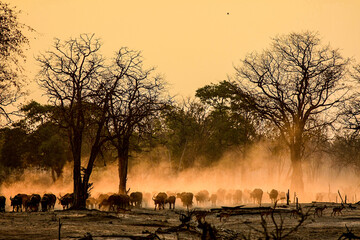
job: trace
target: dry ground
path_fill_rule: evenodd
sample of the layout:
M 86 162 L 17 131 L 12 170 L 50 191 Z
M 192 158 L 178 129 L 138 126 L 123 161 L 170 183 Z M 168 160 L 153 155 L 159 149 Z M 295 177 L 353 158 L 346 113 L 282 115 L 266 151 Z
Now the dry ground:
M 0 213 L 0 239 L 58 239 L 59 219 L 61 223 L 61 239 L 81 239 L 88 233 L 96 240 L 104 239 L 108 240 L 113 239 L 200 239 L 201 231 L 198 227 L 194 216 L 191 221 L 189 231 L 184 227 L 175 232 L 171 231 L 181 224 L 179 217 L 181 212 L 186 213 L 185 209 L 155 211 L 151 207 L 141 209 L 133 209 L 128 212 L 110 212 L 95 210 L 74 211 L 60 210 L 45 213 L 39 212 L 14 212 Z M 286 239 L 338 239 L 342 233 L 347 232 L 345 225 L 356 235 L 360 236 L 360 205 L 355 205 L 356 209 L 352 210 L 348 208 L 344 209 L 342 215 L 335 217 L 331 216 L 332 208 L 336 204 L 331 204 L 324 212 L 324 216 L 314 218 L 313 209 L 309 212 L 309 216 L 299 230 Z M 264 236 L 253 228 L 262 231 L 260 210 L 243 211 L 229 209 L 210 211 L 210 209 L 201 209 L 209 211 L 206 220 L 217 232 L 217 239 L 257 239 Z M 298 223 L 299 218 L 290 218 L 289 209 L 282 209 L 281 213 L 274 213 L 275 221 L 279 224 L 283 220 L 285 229 L 283 230 L 284 234 Z M 274 229 L 270 215 L 265 218 L 270 233 Z M 150 238 L 150 234 L 156 232 L 159 238 Z M 223 211 L 224 217 L 220 223 L 219 215 Z M 304 204 L 303 209 L 308 209 L 312 204 Z

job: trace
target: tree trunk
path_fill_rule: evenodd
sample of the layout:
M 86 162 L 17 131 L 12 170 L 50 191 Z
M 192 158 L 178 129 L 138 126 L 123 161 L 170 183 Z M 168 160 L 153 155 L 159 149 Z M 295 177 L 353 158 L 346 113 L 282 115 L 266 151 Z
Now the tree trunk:
M 56 177 L 55 173 L 56 175 L 56 173 L 54 169 L 52 167 L 51 172 L 52 182 L 55 183 L 57 178 Z
M 80 136 L 75 136 L 72 144 L 72 148 L 74 165 L 73 170 L 74 190 L 74 200 L 73 204 L 72 209 L 82 209 L 86 207 L 86 200 L 84 194 L 84 187 L 82 182 L 81 171 L 81 144 L 82 140 Z
M 298 193 L 303 193 L 304 191 L 303 173 L 302 166 L 301 147 L 301 143 L 294 143 L 290 150 L 291 154 L 292 173 L 291 182 L 291 187 L 292 191 L 294 191 Z
M 127 175 L 128 171 L 128 147 L 125 147 L 125 149 L 118 149 L 118 163 L 119 181 L 120 179 L 119 186 L 119 193 L 122 194 L 126 194 Z

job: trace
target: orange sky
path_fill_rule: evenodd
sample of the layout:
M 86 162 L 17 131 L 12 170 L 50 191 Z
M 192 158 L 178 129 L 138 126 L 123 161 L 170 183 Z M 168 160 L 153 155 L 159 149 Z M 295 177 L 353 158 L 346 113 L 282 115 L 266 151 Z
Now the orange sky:
M 4 0 L 22 11 L 20 20 L 36 30 L 31 36 L 37 38 L 31 40 L 29 55 L 26 67 L 28 77 L 33 80 L 37 70 L 33 56 L 51 47 L 54 37 L 65 39 L 77 36 L 81 33 L 94 33 L 103 40 L 103 52 L 109 56 L 123 46 L 142 51 L 148 65 L 157 66 L 158 72 L 163 74 L 169 84 L 170 93 L 182 96 L 193 96 L 197 88 L 226 79 L 227 74 L 233 74 L 233 65 L 238 63 L 248 53 L 261 50 L 269 46 L 272 37 L 294 31 L 311 30 L 319 32 L 325 43 L 330 43 L 332 47 L 342 49 L 343 55 L 347 57 L 354 57 L 359 63 L 360 59 L 360 1 L 356 0 L 234 0 L 185 0 L 179 1 L 169 0 L 18 0 Z

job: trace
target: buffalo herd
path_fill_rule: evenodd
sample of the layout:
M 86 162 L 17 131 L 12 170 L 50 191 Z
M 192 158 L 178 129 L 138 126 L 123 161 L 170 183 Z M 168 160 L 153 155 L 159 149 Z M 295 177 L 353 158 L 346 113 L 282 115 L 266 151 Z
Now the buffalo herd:
M 97 198 L 89 197 L 86 200 L 86 208 L 113 211 L 128 210 L 132 208 L 142 208 L 144 203 L 146 208 L 150 202 L 153 201 L 154 209 L 163 210 L 168 203 L 170 209 L 175 209 L 176 198 L 180 200 L 184 208 L 188 209 L 192 207 L 195 199 L 197 206 L 204 206 L 208 203 L 215 207 L 217 203 L 224 204 L 231 204 L 233 205 L 247 203 L 256 203 L 261 205 L 262 201 L 263 193 L 261 189 L 257 188 L 251 191 L 247 190 L 235 190 L 226 192 L 224 189 L 220 189 L 215 193 L 211 194 L 206 190 L 202 190 L 194 194 L 190 192 L 172 193 L 174 192 L 166 192 L 153 193 L 152 198 L 150 193 L 134 192 L 130 194 L 116 194 L 112 193 L 104 194 L 99 194 Z M 42 196 L 38 194 L 18 194 L 10 198 L 10 203 L 13 212 L 25 211 L 28 212 L 47 211 L 54 210 L 56 202 L 62 206 L 63 210 L 71 208 L 74 201 L 74 193 L 68 193 L 57 197 L 51 193 L 47 193 Z M 279 193 L 277 190 L 273 189 L 268 194 L 271 202 L 284 199 L 284 192 Z M 5 196 L 0 196 L 0 212 L 5 212 L 6 200 Z

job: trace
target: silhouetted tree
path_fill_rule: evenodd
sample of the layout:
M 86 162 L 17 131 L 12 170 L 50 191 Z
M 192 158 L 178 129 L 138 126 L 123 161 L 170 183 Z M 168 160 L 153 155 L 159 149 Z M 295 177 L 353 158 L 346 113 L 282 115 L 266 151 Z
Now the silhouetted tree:
M 85 208 L 85 202 L 90 185 L 89 180 L 94 164 L 96 158 L 103 143 L 102 133 L 105 125 L 108 99 L 104 90 L 107 84 L 107 79 L 103 77 L 104 65 L 104 61 L 99 52 L 101 45 L 99 40 L 94 38 L 94 35 L 85 35 L 65 41 L 55 40 L 54 50 L 41 55 L 37 59 L 42 68 L 39 74 L 39 85 L 44 89 L 49 98 L 50 104 L 56 107 L 57 111 L 56 113 L 59 126 L 67 130 L 67 134 L 69 139 L 74 165 L 73 171 L 74 185 L 74 201 L 73 208 Z M 81 163 L 84 134 L 89 125 L 96 126 L 95 130 L 89 158 L 86 168 L 82 169 Z
M 256 114 L 248 110 L 246 105 L 241 100 L 237 94 L 237 90 L 230 82 L 224 81 L 217 84 L 207 85 L 204 87 L 197 89 L 196 94 L 204 104 L 210 105 L 209 115 L 212 131 L 212 138 L 218 140 L 217 147 L 211 145 L 210 148 L 218 152 L 222 152 L 222 150 L 233 146 L 237 146 L 242 148 L 243 152 L 247 145 L 249 145 L 255 141 L 261 133 L 259 124 L 259 119 Z
M 360 93 L 359 89 L 360 79 L 360 64 L 356 64 L 353 68 L 351 75 L 354 81 L 353 97 L 349 103 L 343 105 L 341 113 L 341 119 L 342 127 L 337 133 L 335 140 L 333 141 L 329 150 L 334 161 L 337 166 L 345 167 L 348 166 L 357 170 L 355 171 L 360 171 L 360 163 L 359 159 L 360 147 Z
M 135 138 L 139 138 L 148 133 L 151 126 L 151 119 L 156 116 L 159 111 L 164 107 L 167 100 L 163 97 L 164 89 L 164 82 L 160 76 L 153 76 L 154 68 L 146 69 L 143 65 L 143 58 L 140 52 L 123 47 L 117 53 L 108 75 L 109 93 L 109 120 L 107 123 L 107 129 L 110 141 L 117 151 L 119 177 L 120 181 L 119 186 L 119 193 L 126 193 L 127 172 L 128 168 L 129 153 L 131 146 L 131 141 Z
M 292 170 L 292 177 L 291 186 L 297 191 L 303 191 L 303 177 L 302 164 L 304 145 L 304 133 L 333 122 L 328 118 L 320 115 L 337 106 L 346 99 L 347 86 L 341 81 L 346 73 L 349 60 L 343 58 L 337 50 L 331 49 L 329 45 L 321 46 L 318 34 L 311 32 L 302 33 L 294 33 L 274 38 L 271 47 L 261 53 L 252 53 L 243 60 L 241 65 L 235 68 L 239 95 L 247 105 L 265 119 L 271 121 L 277 128 L 290 151 Z
M 9 111 L 7 107 L 15 102 L 18 98 L 24 94 L 23 86 L 24 82 L 24 77 L 20 77 L 19 75 L 22 71 L 20 60 L 26 59 L 22 49 L 29 43 L 28 39 L 23 33 L 25 29 L 30 29 L 30 28 L 19 22 L 18 17 L 19 12 L 5 3 L 0 2 L 0 115 L 5 116 L 7 120 L 10 120 Z
M 359 135 L 360 129 L 360 91 L 358 91 L 360 82 L 360 64 L 354 66 L 353 70 L 354 70 L 351 75 L 355 81 L 355 89 L 353 93 L 353 97 L 350 102 L 351 103 L 345 104 L 343 105 L 342 116 L 342 122 L 344 127 L 350 131 L 349 134 L 353 135 L 353 137 L 357 137 Z

